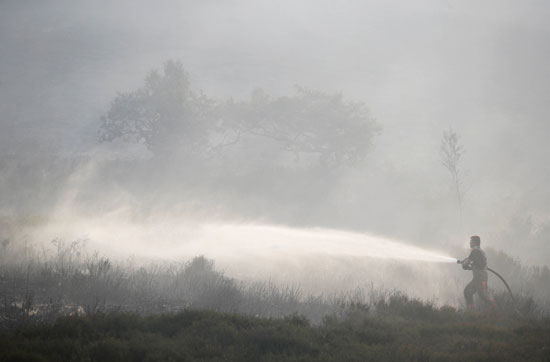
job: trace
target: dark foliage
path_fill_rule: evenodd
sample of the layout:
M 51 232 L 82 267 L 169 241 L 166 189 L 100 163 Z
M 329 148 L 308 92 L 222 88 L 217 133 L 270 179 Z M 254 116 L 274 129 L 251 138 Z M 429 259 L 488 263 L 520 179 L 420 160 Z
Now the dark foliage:
M 61 317 L 52 325 L 45 324 L 22 327 L 13 332 L 0 334 L 0 361 L 9 361 L 365 361 L 369 360 L 386 361 L 547 361 L 550 354 L 550 320 L 535 321 L 492 315 L 465 314 L 448 307 L 439 309 L 402 296 L 378 307 L 385 312 L 374 314 L 362 308 L 352 308 L 342 317 L 327 317 L 321 325 L 313 326 L 305 319 L 296 315 L 280 319 L 268 319 L 209 311 L 186 311 L 175 314 L 146 316 L 122 313 L 97 314 L 85 317 Z

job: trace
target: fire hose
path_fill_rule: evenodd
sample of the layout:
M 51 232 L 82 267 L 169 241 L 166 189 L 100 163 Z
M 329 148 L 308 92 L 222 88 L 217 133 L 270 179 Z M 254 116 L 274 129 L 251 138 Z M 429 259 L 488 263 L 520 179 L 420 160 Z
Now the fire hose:
M 495 275 L 503 282 L 507 289 L 509 293 L 511 298 L 514 305 L 515 308 L 516 306 L 516 302 L 513 294 L 510 287 L 509 286 L 505 279 L 498 273 L 492 269 L 491 268 L 487 268 L 487 270 L 491 272 Z

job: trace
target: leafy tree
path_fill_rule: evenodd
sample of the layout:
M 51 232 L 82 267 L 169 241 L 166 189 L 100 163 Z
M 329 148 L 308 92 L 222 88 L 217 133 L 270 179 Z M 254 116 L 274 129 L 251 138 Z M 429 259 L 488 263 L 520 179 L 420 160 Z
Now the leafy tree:
M 254 137 L 264 149 L 270 143 L 277 151 L 283 159 L 285 154 L 292 155 L 295 162 L 312 158 L 316 159 L 323 165 L 336 166 L 344 164 L 353 164 L 363 160 L 369 150 L 372 138 L 379 129 L 363 102 L 346 102 L 340 94 L 326 94 L 321 92 L 298 87 L 295 96 L 272 98 L 259 89 L 254 91 L 249 101 L 237 102 L 231 100 L 223 104 L 218 131 L 223 134 L 222 141 L 214 147 L 219 149 L 240 142 L 253 143 Z
M 156 154 L 169 152 L 182 148 L 189 152 L 199 152 L 206 146 L 208 133 L 208 118 L 206 114 L 210 106 L 210 101 L 204 95 L 194 93 L 190 90 L 188 76 L 184 70 L 181 61 L 169 61 L 164 64 L 163 74 L 153 70 L 146 78 L 144 86 L 136 91 L 125 93 L 121 93 L 114 99 L 107 114 L 101 118 L 101 127 L 100 136 L 102 141 L 111 141 L 118 138 L 129 139 L 144 143 L 149 150 Z
M 153 154 L 162 155 L 183 153 L 214 157 L 233 152 L 243 158 L 264 157 L 263 161 L 276 159 L 284 163 L 302 163 L 308 165 L 316 163 L 332 166 L 356 163 L 364 159 L 370 146 L 372 137 L 378 132 L 378 126 L 362 102 L 345 101 L 341 94 L 328 94 L 299 87 L 293 97 L 271 98 L 260 90 L 255 90 L 249 101 L 215 101 L 200 93 L 195 93 L 190 90 L 189 80 L 181 62 L 169 61 L 164 65 L 163 74 L 153 70 L 146 78 L 144 86 L 136 91 L 119 94 L 113 101 L 107 114 L 101 118 L 101 141 L 110 141 L 120 138 L 143 142 Z

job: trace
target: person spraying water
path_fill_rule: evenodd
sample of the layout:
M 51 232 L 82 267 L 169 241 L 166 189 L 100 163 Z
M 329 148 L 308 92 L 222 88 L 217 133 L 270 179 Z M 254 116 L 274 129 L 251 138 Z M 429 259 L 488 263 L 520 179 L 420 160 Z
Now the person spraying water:
M 462 260 L 457 260 L 457 263 L 462 264 L 463 270 L 472 270 L 473 274 L 473 278 L 471 282 L 467 284 L 464 290 L 464 296 L 466 300 L 468 310 L 474 310 L 474 294 L 477 293 L 480 298 L 494 309 L 496 308 L 496 304 L 493 298 L 488 291 L 488 273 L 487 258 L 485 253 L 480 246 L 481 241 L 479 236 L 475 235 L 470 237 L 470 245 L 471 251 L 468 257 Z

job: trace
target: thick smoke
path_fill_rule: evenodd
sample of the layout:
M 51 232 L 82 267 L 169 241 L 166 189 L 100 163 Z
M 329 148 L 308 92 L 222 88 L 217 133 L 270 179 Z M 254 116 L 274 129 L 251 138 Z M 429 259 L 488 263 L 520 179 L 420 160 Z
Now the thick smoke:
M 300 255 L 293 255 L 300 241 L 281 235 L 268 263 L 249 262 L 244 246 L 257 241 L 255 235 L 230 236 L 239 232 L 220 225 L 281 226 L 281 230 L 308 230 L 332 235 L 332 230 L 403 240 L 409 245 L 446 254 L 466 254 L 468 235 L 481 234 L 484 246 L 503 251 L 527 264 L 549 264 L 550 211 L 549 174 L 546 164 L 548 124 L 546 120 L 550 79 L 547 4 L 540 2 L 448 2 L 352 1 L 338 4 L 330 1 L 270 2 L 165 1 L 158 3 L 141 1 L 99 2 L 44 1 L 34 5 L 24 1 L 3 1 L 0 7 L 0 218 L 2 239 L 46 245 L 54 238 L 89 238 L 92 246 L 110 255 L 162 258 L 213 252 L 221 269 L 244 280 L 255 274 L 281 282 L 303 284 L 320 293 L 373 281 L 427 297 L 437 295 L 450 303 L 460 293 L 455 290 L 444 296 L 443 288 L 427 286 L 446 285 L 448 265 L 374 260 L 342 242 L 341 249 L 319 255 L 311 239 Z M 129 94 L 142 88 L 148 73 L 172 59 L 182 61 L 192 91 L 218 103 L 248 107 L 260 93 L 272 100 L 296 99 L 296 86 L 352 102 L 363 102 L 379 127 L 365 143 L 370 145 L 361 162 L 336 168 L 302 167 L 292 155 L 279 156 L 269 142 L 247 139 L 244 146 L 207 161 L 173 155 L 158 157 L 142 143 L 119 139 L 109 142 L 100 142 L 101 117 L 107 115 L 119 93 Z M 460 163 L 463 202 L 460 216 L 449 173 L 441 164 L 440 145 L 444 131 L 455 131 L 464 150 Z M 185 252 L 185 243 L 196 239 L 205 224 L 220 228 L 195 249 Z M 406 275 L 416 275 L 423 283 L 408 283 Z M 303 277 L 334 274 L 334 279 Z M 322 275 L 317 267 L 322 264 L 327 268 Z M 288 254 L 276 256 L 282 248 Z

